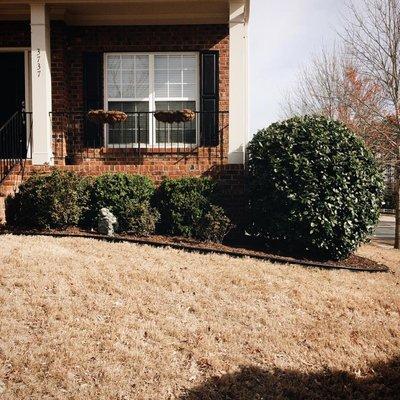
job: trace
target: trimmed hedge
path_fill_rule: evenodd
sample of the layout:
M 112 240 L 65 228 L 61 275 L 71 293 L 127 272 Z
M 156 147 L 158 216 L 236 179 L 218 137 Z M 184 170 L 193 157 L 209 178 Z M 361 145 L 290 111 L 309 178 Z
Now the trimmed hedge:
M 294 117 L 283 122 L 273 124 L 255 135 L 249 146 L 249 185 L 248 189 L 250 217 L 249 230 L 255 234 L 263 236 L 269 243 L 283 249 L 320 258 L 342 259 L 346 257 L 371 234 L 378 220 L 383 191 L 383 179 L 372 154 L 359 139 L 341 123 L 317 116 Z
M 71 172 L 54 171 L 51 175 L 33 176 L 24 183 L 15 197 L 9 197 L 6 202 L 6 213 L 7 221 L 10 226 L 25 228 L 65 228 L 71 226 L 81 226 L 87 228 L 96 228 L 100 209 L 104 207 L 109 209 L 117 218 L 119 225 L 119 231 L 145 236 L 155 233 L 156 228 L 163 233 L 197 238 L 203 240 L 221 242 L 231 228 L 231 223 L 222 209 L 214 204 L 216 190 L 214 182 L 207 178 L 188 178 L 164 181 L 157 191 L 153 182 L 148 177 L 121 173 L 101 175 L 95 178 L 83 178 Z
M 155 191 L 155 185 L 150 179 L 144 176 L 121 173 L 107 174 L 101 175 L 95 178 L 90 188 L 89 201 L 90 207 L 84 217 L 83 225 L 90 227 L 96 227 L 99 210 L 104 207 L 108 208 L 117 218 L 119 223 L 119 230 L 126 231 L 132 230 L 132 218 L 134 215 L 139 216 L 139 210 L 146 214 L 150 213 L 150 201 Z M 128 214 L 131 210 L 132 215 Z
M 173 179 L 167 179 L 162 182 L 155 196 L 155 204 L 161 215 L 159 227 L 160 231 L 167 234 L 198 238 L 204 240 L 212 240 L 221 241 L 226 234 L 230 226 L 230 222 L 221 208 L 216 209 L 212 207 L 216 197 L 216 189 L 215 182 L 208 178 L 198 178 L 193 177 L 171 180 Z
M 51 175 L 35 175 L 31 177 L 19 187 L 19 190 L 14 197 L 9 196 L 6 200 L 6 219 L 9 226 L 25 228 L 62 228 L 78 225 L 88 205 L 88 181 L 71 172 L 54 171 Z
M 125 207 L 122 211 L 120 215 L 120 223 L 123 223 L 124 230 L 132 234 L 142 236 L 146 236 L 150 235 L 154 233 L 156 229 L 156 224 L 159 219 L 160 214 L 155 208 L 151 207 L 149 203 L 145 202 L 142 204 L 137 204 L 130 202 L 128 202 Z

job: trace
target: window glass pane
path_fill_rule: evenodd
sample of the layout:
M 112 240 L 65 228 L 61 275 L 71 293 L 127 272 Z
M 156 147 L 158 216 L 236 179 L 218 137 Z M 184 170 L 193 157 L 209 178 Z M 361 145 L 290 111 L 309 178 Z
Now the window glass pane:
M 134 68 L 135 60 L 135 56 L 133 55 L 122 55 L 122 69 L 133 70 Z
M 147 98 L 149 95 L 149 73 L 146 69 L 146 71 L 136 71 L 135 74 L 135 86 L 136 92 L 135 97 L 138 98 Z
M 145 55 L 137 55 L 136 57 L 136 61 L 135 65 L 137 70 L 144 70 L 148 71 L 149 65 L 149 56 Z
M 194 55 L 186 55 L 155 55 L 155 92 L 156 98 L 184 98 L 195 99 L 197 96 L 196 84 L 197 80 L 196 76 L 197 72 L 196 62 L 198 58 Z M 186 86 L 182 84 L 188 84 Z
M 166 55 L 156 55 L 154 61 L 155 65 L 155 69 L 163 69 L 167 70 L 168 68 L 168 56 Z
M 156 84 L 155 87 L 155 94 L 157 98 L 163 98 L 168 97 L 168 85 L 166 84 Z
M 134 74 L 133 70 L 123 70 L 122 73 L 122 97 L 127 98 L 131 98 L 135 97 L 134 84 Z
M 182 56 L 180 55 L 172 55 L 170 56 L 169 57 L 169 62 L 168 64 L 169 70 L 181 70 L 182 68 Z
M 184 70 L 190 69 L 191 70 L 196 70 L 196 57 L 193 55 L 183 55 L 182 60 L 182 65 Z
M 155 83 L 158 84 L 167 84 L 168 82 L 168 71 L 166 70 L 159 70 L 155 71 Z
M 132 70 L 123 70 L 122 73 L 122 85 L 134 85 L 134 76 L 135 78 L 134 71 Z
M 167 97 L 173 98 L 177 98 L 175 97 L 181 98 L 182 96 L 182 85 L 180 84 L 170 84 L 169 87 L 169 96 Z
M 196 143 L 196 120 L 184 123 L 165 124 L 156 120 L 156 139 L 157 143 L 162 144 L 167 143 L 183 145 L 191 145 Z M 156 104 L 156 111 L 166 111 L 170 110 L 172 111 L 185 109 L 190 109 L 195 111 L 195 101 L 158 101 Z
M 119 98 L 140 99 L 149 97 L 149 56 L 143 55 L 127 55 L 115 56 L 108 56 L 107 60 L 107 75 L 108 97 L 111 98 Z
M 128 117 L 126 121 L 119 123 L 109 124 L 108 129 L 108 143 L 111 145 L 130 146 L 139 143 L 143 144 L 148 143 L 149 137 L 149 102 L 108 102 L 108 106 L 109 110 L 118 110 L 128 113 Z
M 107 68 L 110 69 L 120 69 L 121 63 L 121 57 L 118 55 L 109 55 L 107 58 Z
M 196 72 L 193 70 L 184 70 L 183 73 L 183 83 L 195 84 L 196 82 Z
M 189 84 L 191 85 L 183 85 L 183 97 L 191 98 L 195 98 L 196 96 L 196 89 L 195 85 Z
M 121 93 L 120 86 L 113 85 L 109 85 L 108 90 L 108 94 L 109 98 L 119 98 L 121 97 Z
M 169 83 L 181 83 L 182 81 L 182 71 L 169 70 Z

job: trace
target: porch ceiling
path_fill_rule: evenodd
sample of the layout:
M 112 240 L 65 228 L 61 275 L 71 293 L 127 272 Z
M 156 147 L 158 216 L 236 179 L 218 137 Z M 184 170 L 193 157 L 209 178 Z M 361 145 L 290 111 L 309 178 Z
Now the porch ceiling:
M 51 19 L 56 20 L 63 20 L 70 25 L 110 25 L 133 24 L 137 25 L 162 24 L 206 24 L 229 23 L 229 0 L 121 0 L 115 1 L 97 0 L 48 0 L 44 2 L 49 4 Z M 0 20 L 30 20 L 29 0 L 16 0 L 12 1 L 0 0 Z

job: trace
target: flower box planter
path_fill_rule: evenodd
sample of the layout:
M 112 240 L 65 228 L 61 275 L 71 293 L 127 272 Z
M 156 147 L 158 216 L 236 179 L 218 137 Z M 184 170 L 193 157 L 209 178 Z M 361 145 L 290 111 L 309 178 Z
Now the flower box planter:
M 194 111 L 187 109 L 183 109 L 185 110 L 169 111 L 159 111 L 154 114 L 155 117 L 157 121 L 171 124 L 174 123 L 181 123 L 190 122 L 194 120 L 196 115 Z

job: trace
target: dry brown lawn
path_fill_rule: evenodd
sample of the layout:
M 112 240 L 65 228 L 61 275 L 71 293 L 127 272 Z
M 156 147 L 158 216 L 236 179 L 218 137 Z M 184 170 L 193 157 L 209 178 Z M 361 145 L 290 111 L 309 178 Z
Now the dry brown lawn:
M 36 237 L 0 236 L 0 399 L 219 399 L 394 398 L 399 394 L 400 320 L 400 252 L 371 245 L 364 246 L 359 252 L 391 266 L 392 273 L 369 274 L 338 270 L 323 270 L 215 255 L 190 254 L 180 251 L 121 243 L 115 244 L 86 239 Z

